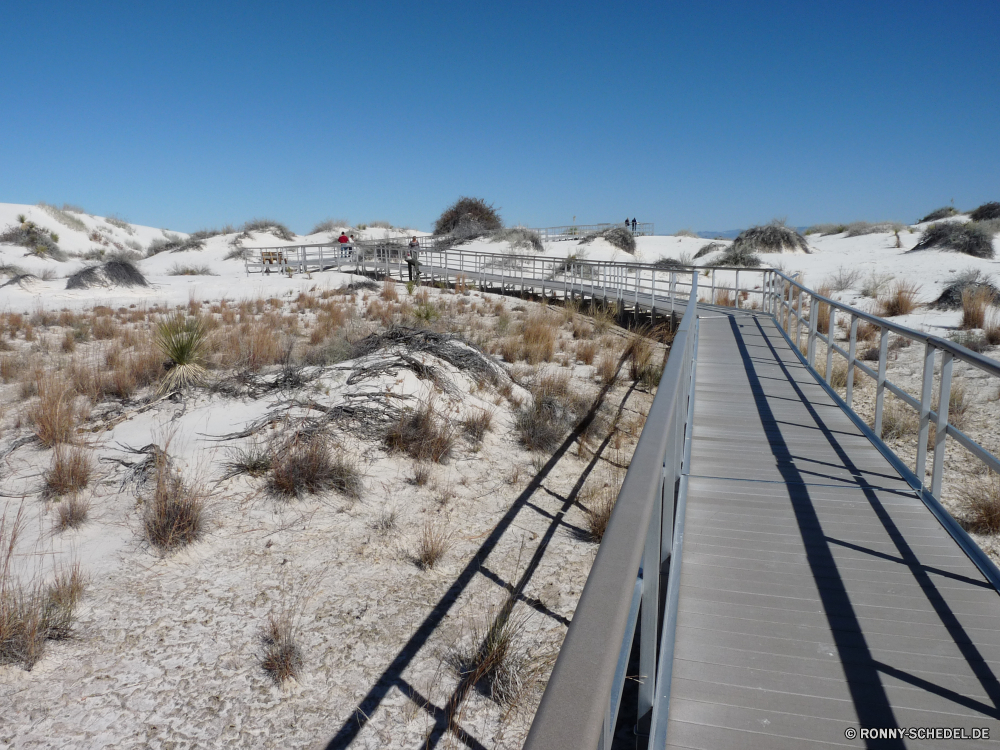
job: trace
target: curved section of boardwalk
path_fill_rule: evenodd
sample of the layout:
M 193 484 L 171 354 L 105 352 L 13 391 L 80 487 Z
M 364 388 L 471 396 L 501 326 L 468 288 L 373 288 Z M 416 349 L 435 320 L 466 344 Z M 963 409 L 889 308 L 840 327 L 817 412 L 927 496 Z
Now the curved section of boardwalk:
M 800 361 L 769 316 L 706 311 L 700 321 L 692 451 L 667 746 L 679 748 L 928 747 L 986 747 L 1000 739 L 1000 598 L 906 483 Z M 993 742 L 850 740 L 844 734 L 849 727 L 988 727 Z

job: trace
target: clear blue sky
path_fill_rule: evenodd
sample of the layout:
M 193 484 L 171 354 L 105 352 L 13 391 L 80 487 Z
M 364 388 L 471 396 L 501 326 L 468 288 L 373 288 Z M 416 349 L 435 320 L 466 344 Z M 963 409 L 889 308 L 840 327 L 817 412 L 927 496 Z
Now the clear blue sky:
M 625 215 L 657 223 L 657 230 L 737 228 L 784 215 L 793 225 L 862 219 L 911 221 L 952 199 L 964 210 L 1000 196 L 1000 4 L 994 0 L 938 2 L 659 2 L 603 3 L 353 2 L 7 2 L 4 6 L 0 132 L 0 202 L 74 202 L 97 214 L 116 213 L 134 222 L 188 231 L 265 215 L 304 232 L 322 218 L 379 219 L 428 229 L 445 206 L 464 193 L 495 202 L 507 222 L 540 226 L 625 219 Z

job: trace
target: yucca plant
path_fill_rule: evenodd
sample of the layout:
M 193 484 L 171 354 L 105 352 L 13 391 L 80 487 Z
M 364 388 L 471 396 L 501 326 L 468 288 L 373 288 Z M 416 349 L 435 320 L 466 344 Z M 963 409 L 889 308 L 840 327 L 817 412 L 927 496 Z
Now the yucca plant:
M 158 389 L 159 393 L 186 387 L 203 385 L 208 374 L 203 365 L 204 359 L 207 331 L 204 321 L 199 317 L 186 317 L 182 314 L 178 314 L 157 324 L 155 340 L 156 346 L 168 361 L 167 370 L 161 381 Z

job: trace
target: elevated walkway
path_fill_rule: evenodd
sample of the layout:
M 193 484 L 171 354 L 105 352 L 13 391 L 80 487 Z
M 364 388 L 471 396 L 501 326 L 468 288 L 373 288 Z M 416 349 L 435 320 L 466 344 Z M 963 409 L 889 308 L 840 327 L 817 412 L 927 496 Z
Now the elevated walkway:
M 800 360 L 770 316 L 717 310 L 700 313 L 685 532 L 666 741 L 669 748 L 942 747 L 954 744 L 946 740 L 850 740 L 848 731 L 877 727 L 926 727 L 988 729 L 994 741 L 1000 737 L 1000 596 L 900 474 Z M 955 744 L 964 748 L 995 746 L 993 742 L 962 741 Z

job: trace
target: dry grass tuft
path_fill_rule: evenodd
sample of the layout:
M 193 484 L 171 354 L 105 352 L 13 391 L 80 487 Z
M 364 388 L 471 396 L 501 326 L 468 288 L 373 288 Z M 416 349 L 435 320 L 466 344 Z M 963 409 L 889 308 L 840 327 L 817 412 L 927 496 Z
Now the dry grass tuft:
M 467 436 L 476 444 L 481 443 L 488 431 L 490 430 L 495 413 L 493 410 L 481 409 L 475 409 L 473 412 L 466 416 L 462 423 L 463 429 Z
M 1000 310 L 994 309 L 990 310 L 987 316 L 983 327 L 985 340 L 991 345 L 1000 345 Z
M 576 352 L 576 356 L 578 360 L 587 365 L 592 365 L 596 356 L 597 350 L 596 342 L 589 340 L 582 340 L 577 343 Z
M 615 352 L 611 351 L 605 351 L 601 356 L 595 369 L 598 378 L 603 386 L 612 386 L 615 382 L 617 378 L 619 369 L 619 358 Z
M 78 495 L 72 495 L 57 507 L 57 516 L 55 526 L 55 531 L 64 531 L 68 529 L 78 528 L 84 524 L 89 513 L 90 505 L 89 501 Z
M 587 529 L 591 541 L 598 543 L 602 541 L 613 511 L 617 498 L 617 489 L 609 483 L 605 482 L 601 487 L 597 488 L 591 493 L 586 504 L 587 518 Z
M 919 431 L 919 418 L 916 412 L 907 405 L 893 398 L 886 398 L 884 405 L 882 417 L 882 432 L 881 437 L 885 442 L 898 441 L 916 435 Z
M 532 365 L 551 361 L 554 355 L 556 338 L 558 331 L 558 323 L 544 312 L 537 312 L 529 317 L 523 324 L 520 340 L 522 347 L 520 359 L 524 359 L 527 363 Z
M 205 496 L 196 489 L 185 484 L 179 473 L 173 470 L 164 451 L 157 451 L 155 465 L 155 486 L 152 496 L 145 499 L 145 509 L 143 521 L 145 537 L 150 544 L 162 552 L 169 552 L 196 541 L 206 529 Z
M 298 677 L 303 666 L 303 658 L 301 650 L 295 640 L 295 631 L 291 616 L 276 616 L 272 612 L 269 616 L 268 623 L 261 633 L 263 648 L 260 659 L 261 667 L 277 685 L 282 685 L 287 681 Z
M 382 299 L 387 302 L 398 302 L 399 298 L 395 283 L 390 278 L 386 278 L 383 282 L 382 290 L 380 295 Z
M 537 672 L 537 666 L 528 656 L 524 638 L 530 613 L 527 609 L 512 607 L 508 601 L 488 606 L 477 620 L 472 631 L 472 649 L 456 652 L 453 661 L 460 678 L 469 685 L 501 706 L 508 707 L 516 705 Z
M 588 399 L 582 394 L 571 390 L 568 374 L 544 374 L 531 389 L 532 398 L 531 403 L 520 408 L 515 415 L 515 426 L 522 444 L 530 450 L 547 451 L 555 450 L 569 429 L 576 425 L 587 411 L 590 405 Z
M 420 568 L 426 570 L 433 568 L 441 559 L 450 547 L 450 538 L 444 526 L 431 520 L 427 520 L 422 528 L 414 558 L 415 564 Z
M 629 365 L 630 378 L 635 382 L 645 378 L 647 371 L 651 368 L 653 353 L 653 348 L 651 342 L 643 336 L 633 333 L 629 338 L 624 353 L 625 357 Z
M 80 446 L 67 446 L 63 444 L 57 444 L 53 452 L 51 468 L 45 475 L 46 497 L 57 497 L 78 492 L 88 486 L 93 470 L 93 459 L 90 451 Z
M 967 523 L 970 529 L 977 532 L 994 534 L 1000 532 L 1000 475 L 991 472 L 985 476 L 969 481 L 965 486 L 965 494 L 962 503 L 968 519 Z
M 416 409 L 409 410 L 403 413 L 397 423 L 391 427 L 386 435 L 385 444 L 391 450 L 404 452 L 417 461 L 431 461 L 439 463 L 450 456 L 456 440 L 455 431 L 449 422 L 436 414 L 434 407 L 434 399 L 431 398 Z
M 993 291 L 987 286 L 968 286 L 961 293 L 962 313 L 961 329 L 983 329 L 986 324 L 986 313 L 994 297 Z
M 880 313 L 884 317 L 890 317 L 909 314 L 918 306 L 917 297 L 920 287 L 913 282 L 903 281 L 897 281 L 892 284 L 886 293 L 878 298 Z
M 37 579 L 27 584 L 18 579 L 15 563 L 15 548 L 26 521 L 23 503 L 12 520 L 4 512 L 0 517 L 0 664 L 19 664 L 29 672 L 42 656 L 48 640 L 63 639 L 70 635 L 76 607 L 87 584 L 78 564 L 56 570 L 53 581 L 46 586 Z
M 36 435 L 43 446 L 50 447 L 58 443 L 68 442 L 72 439 L 76 421 L 76 415 L 74 409 L 75 392 L 66 380 L 57 375 L 48 375 L 37 378 L 36 383 L 39 400 L 29 408 L 28 418 L 34 426 Z
M 304 436 L 296 435 L 289 442 L 273 451 L 268 487 L 274 494 L 288 498 L 301 496 L 306 493 L 316 494 L 324 491 L 333 490 L 354 500 L 361 496 L 363 489 L 360 473 L 350 458 L 323 435 Z

